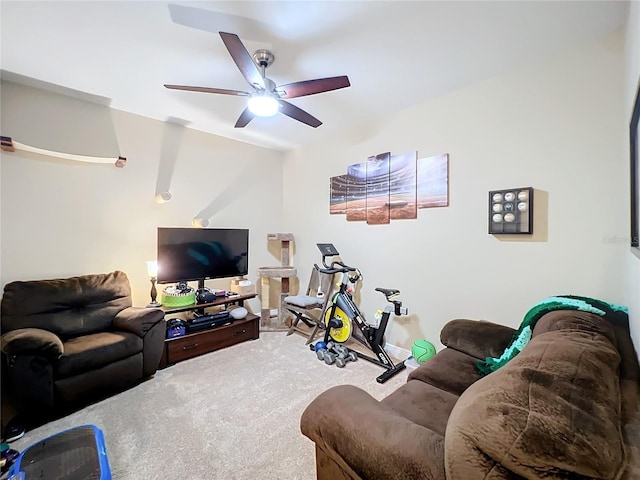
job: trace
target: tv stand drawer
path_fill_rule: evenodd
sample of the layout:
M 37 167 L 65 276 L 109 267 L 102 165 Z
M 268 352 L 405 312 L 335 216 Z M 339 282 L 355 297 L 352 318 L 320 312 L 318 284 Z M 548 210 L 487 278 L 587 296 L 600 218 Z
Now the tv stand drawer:
M 250 313 L 245 319 L 235 321 L 231 324 L 202 331 L 171 339 L 165 341 L 165 346 L 166 364 L 171 364 L 230 346 L 252 339 L 257 339 L 259 336 L 259 317 Z

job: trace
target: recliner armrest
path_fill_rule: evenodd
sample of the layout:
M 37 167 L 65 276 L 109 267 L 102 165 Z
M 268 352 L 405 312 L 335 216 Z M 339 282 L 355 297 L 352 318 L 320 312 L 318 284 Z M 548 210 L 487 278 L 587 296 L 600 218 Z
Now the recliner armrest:
M 485 357 L 500 357 L 510 342 L 516 330 L 512 328 L 484 320 L 455 319 L 448 322 L 441 331 L 440 338 L 441 343 L 446 346 L 467 354 L 484 361 Z
M 164 319 L 164 312 L 160 309 L 155 308 L 133 307 L 128 307 L 118 313 L 115 318 L 113 324 L 114 328 L 129 331 L 143 338 L 151 328 Z
M 354 386 L 342 385 L 327 390 L 314 399 L 302 414 L 300 426 L 302 433 L 316 443 L 316 445 L 331 457 L 338 457 L 362 478 L 444 478 L 443 461 L 435 461 L 430 454 L 437 455 L 438 445 L 443 447 L 444 437 L 400 415 L 389 407 L 380 403 L 366 392 Z
M 64 351 L 63 343 L 59 337 L 50 331 L 34 328 L 25 328 L 13 330 L 2 335 L 1 340 L 1 348 L 2 352 L 9 356 L 20 355 L 26 355 L 41 356 L 51 360 L 57 359 L 61 357 Z

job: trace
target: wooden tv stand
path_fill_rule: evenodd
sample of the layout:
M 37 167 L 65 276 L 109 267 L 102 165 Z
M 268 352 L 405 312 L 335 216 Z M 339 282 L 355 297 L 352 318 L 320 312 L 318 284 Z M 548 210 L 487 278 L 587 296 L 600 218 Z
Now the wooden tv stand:
M 178 362 L 249 340 L 259 338 L 259 317 L 249 312 L 244 319 L 238 320 L 230 319 L 231 323 L 221 326 L 165 340 L 163 353 L 161 359 L 159 368 L 164 368 Z M 209 303 L 197 304 L 181 307 L 161 307 L 165 314 L 165 321 L 172 314 L 198 310 L 204 312 L 207 308 L 223 306 L 225 307 L 231 304 L 243 305 L 245 300 L 256 297 L 256 293 L 224 297 Z

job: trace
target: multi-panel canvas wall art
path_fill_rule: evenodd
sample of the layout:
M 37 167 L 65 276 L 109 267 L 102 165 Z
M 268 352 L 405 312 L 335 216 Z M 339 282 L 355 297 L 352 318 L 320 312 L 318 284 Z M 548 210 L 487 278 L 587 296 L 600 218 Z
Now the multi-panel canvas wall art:
M 347 197 L 349 176 L 347 175 L 341 175 L 330 178 L 330 214 L 346 214 Z
M 390 182 L 390 215 L 391 219 L 417 219 L 417 169 L 416 164 L 417 156 L 417 152 L 410 152 L 405 154 L 391 155 Z
M 366 163 L 367 168 L 366 181 L 366 220 L 368 224 L 386 224 L 390 222 L 390 159 L 391 153 L 387 152 L 375 156 L 369 157 Z
M 444 154 L 417 160 L 417 151 L 401 154 L 383 153 L 369 157 L 366 162 L 349 165 L 346 174 L 330 178 L 330 214 L 345 214 L 348 221 L 365 221 L 369 224 L 387 224 L 393 219 L 417 219 L 417 209 L 444 206 L 448 206 L 448 154 Z
M 366 179 L 366 163 L 360 163 L 351 165 L 347 169 L 348 180 L 347 185 L 347 193 L 346 216 L 348 221 L 366 221 L 366 194 L 367 190 Z
M 418 181 L 417 185 L 418 193 L 418 208 L 424 208 L 448 206 L 448 154 L 444 154 L 425 158 L 419 159 L 417 164 L 418 168 Z

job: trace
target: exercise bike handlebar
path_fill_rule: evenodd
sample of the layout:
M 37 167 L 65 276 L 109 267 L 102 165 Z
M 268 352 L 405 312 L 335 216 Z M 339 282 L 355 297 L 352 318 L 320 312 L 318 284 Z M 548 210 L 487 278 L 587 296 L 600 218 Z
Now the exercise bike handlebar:
M 329 267 L 325 262 L 325 258 L 323 255 L 323 264 L 325 268 L 320 268 L 319 264 L 314 264 L 314 268 L 321 273 L 328 274 L 335 274 L 340 273 L 345 274 L 351 272 L 359 272 L 353 277 L 348 278 L 353 284 L 360 279 L 361 275 L 357 268 L 348 266 L 339 261 L 333 261 Z M 408 315 L 408 309 L 402 306 L 402 301 L 392 299 L 401 293 L 396 289 L 388 289 L 379 287 L 374 289 L 383 294 L 388 302 L 394 305 L 394 313 L 397 315 Z M 336 269 L 336 265 L 340 267 Z
M 341 262 L 337 261 L 333 261 L 329 267 L 324 263 L 325 268 L 320 268 L 320 265 L 314 264 L 315 269 L 322 273 L 331 274 L 353 272 L 357 271 L 356 267 L 351 267 L 346 265 Z M 337 264 L 340 268 L 335 268 Z

